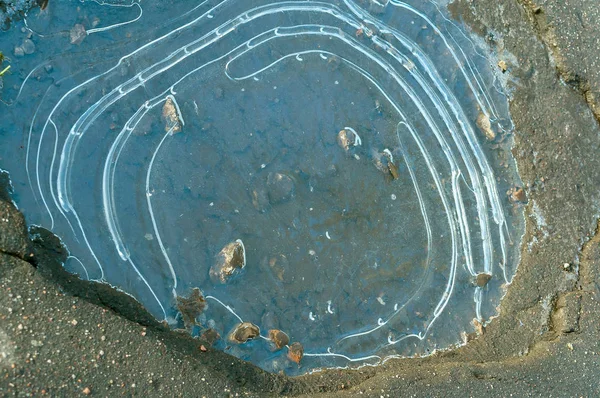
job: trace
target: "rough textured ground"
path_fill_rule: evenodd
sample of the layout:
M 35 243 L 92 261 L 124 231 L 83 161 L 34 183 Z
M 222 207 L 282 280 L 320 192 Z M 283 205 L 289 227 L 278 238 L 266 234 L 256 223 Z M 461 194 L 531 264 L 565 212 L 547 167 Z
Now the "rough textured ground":
M 594 2 L 583 0 L 543 0 L 536 3 L 529 1 L 523 1 L 532 10 L 539 37 L 547 47 L 556 68 L 562 80 L 573 87 L 581 93 L 590 106 L 596 117 L 600 119 L 600 54 L 598 50 L 600 46 L 600 7 Z
M 478 338 L 463 348 L 422 359 L 390 361 L 380 368 L 366 368 L 356 371 L 335 371 L 292 379 L 266 373 L 220 352 L 200 350 L 201 342 L 168 331 L 152 320 L 134 301 L 105 287 L 81 282 L 63 272 L 59 262 L 65 254 L 58 241 L 45 231 L 36 229 L 33 241 L 25 230 L 24 219 L 7 200 L 7 193 L 0 193 L 0 286 L 0 395 L 41 395 L 74 396 L 87 393 L 91 395 L 246 396 L 286 395 L 325 396 L 502 396 L 600 396 L 600 232 L 598 228 L 600 184 L 600 130 L 598 122 L 600 34 L 597 0 L 502 0 L 458 0 L 450 7 L 455 17 L 463 19 L 489 43 L 493 55 L 509 64 L 505 75 L 512 91 L 511 111 L 516 127 L 514 152 L 527 193 L 527 224 L 518 274 L 501 306 L 501 314 Z

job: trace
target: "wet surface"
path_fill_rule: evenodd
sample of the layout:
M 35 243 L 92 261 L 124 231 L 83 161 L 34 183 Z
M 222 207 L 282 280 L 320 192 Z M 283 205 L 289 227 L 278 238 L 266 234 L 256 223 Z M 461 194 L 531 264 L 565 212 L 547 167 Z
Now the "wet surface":
M 213 330 L 225 337 L 240 323 L 249 322 L 262 333 L 231 347 L 223 338 L 215 346 L 274 372 L 302 373 L 316 368 L 377 363 L 390 356 L 413 356 L 460 344 L 474 329 L 472 319 L 485 322 L 492 316 L 516 270 L 516 252 L 522 231 L 519 203 L 511 203 L 505 192 L 519 184 L 511 158 L 498 158 L 495 149 L 510 146 L 511 124 L 501 86 L 470 40 L 432 4 L 390 2 L 380 10 L 375 4 L 292 2 L 273 4 L 261 1 L 238 3 L 203 3 L 194 9 L 174 6 L 118 7 L 84 6 L 75 20 L 61 20 L 60 8 L 30 24 L 33 51 L 23 52 L 22 74 L 12 74 L 5 96 L 14 130 L 2 129 L 2 137 L 11 143 L 0 149 L 20 156 L 2 156 L 19 191 L 32 188 L 34 197 L 17 200 L 29 220 L 52 229 L 64 239 L 72 255 L 65 267 L 83 277 L 112 284 L 135 296 L 151 313 L 175 327 L 190 326 L 194 335 Z M 273 353 L 267 330 L 282 330 L 294 344 L 288 349 Z M 87 33 L 83 40 L 71 38 L 75 24 L 83 23 Z M 19 35 L 14 48 L 32 48 Z M 143 31 L 136 20 L 157 28 Z

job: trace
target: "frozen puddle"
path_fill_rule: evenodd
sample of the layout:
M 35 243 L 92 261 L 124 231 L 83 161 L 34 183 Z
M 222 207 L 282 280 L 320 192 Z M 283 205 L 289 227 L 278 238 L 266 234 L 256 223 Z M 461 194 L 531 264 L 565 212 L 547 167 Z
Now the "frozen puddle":
M 30 186 L 36 201 L 20 203 L 30 220 L 51 229 L 63 238 L 73 257 L 65 266 L 83 277 L 109 283 L 136 297 L 157 318 L 215 341 L 215 346 L 273 372 L 298 374 L 322 368 L 376 365 L 390 357 L 423 355 L 464 343 L 465 336 L 497 314 L 498 304 L 515 272 L 523 218 L 508 200 L 506 190 L 519 184 L 509 149 L 511 126 L 505 98 L 488 61 L 437 4 L 420 1 L 208 1 L 194 7 L 187 4 L 137 4 L 121 7 L 91 3 L 82 6 L 80 25 L 69 37 L 44 33 L 71 29 L 75 22 L 30 17 L 27 24 L 40 51 L 9 111 L 23 130 L 25 173 L 12 172 L 17 184 Z

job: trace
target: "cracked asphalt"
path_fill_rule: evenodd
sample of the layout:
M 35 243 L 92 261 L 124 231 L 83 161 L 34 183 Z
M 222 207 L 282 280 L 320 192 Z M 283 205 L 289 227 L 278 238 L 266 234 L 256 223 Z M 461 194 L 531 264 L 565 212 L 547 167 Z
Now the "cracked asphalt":
M 456 0 L 450 7 L 453 17 L 464 20 L 477 34 L 486 39 L 495 58 L 507 61 L 506 79 L 511 90 L 511 113 L 516 127 L 513 152 L 526 190 L 526 232 L 521 245 L 521 262 L 515 279 L 500 307 L 500 315 L 474 340 L 464 347 L 423 358 L 390 361 L 378 368 L 363 368 L 357 371 L 331 371 L 292 379 L 267 373 L 216 350 L 200 351 L 200 341 L 169 331 L 155 321 L 130 298 L 103 286 L 82 282 L 65 273 L 59 263 L 66 254 L 56 238 L 39 228 L 30 236 L 21 213 L 11 204 L 6 175 L 0 175 L 0 272 L 0 396 L 156 395 L 183 396 L 368 396 L 379 397 L 418 396 L 491 396 L 600 397 L 600 227 L 598 223 L 600 203 L 600 112 L 600 21 L 597 0 Z

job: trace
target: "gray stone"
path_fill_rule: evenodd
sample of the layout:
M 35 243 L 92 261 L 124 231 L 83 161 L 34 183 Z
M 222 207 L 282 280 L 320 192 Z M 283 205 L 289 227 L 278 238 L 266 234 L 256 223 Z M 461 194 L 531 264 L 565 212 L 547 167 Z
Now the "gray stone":
M 18 47 L 15 47 L 13 52 L 16 57 L 20 57 L 24 56 L 25 53 L 23 48 L 20 46 L 16 46 Z
M 87 35 L 85 28 L 82 24 L 75 24 L 71 30 L 70 31 L 70 43 L 73 44 L 77 45 L 81 44 Z
M 36 48 L 34 42 L 28 39 L 27 39 L 23 41 L 22 47 L 24 54 L 25 54 L 29 55 L 34 53 Z
M 292 198 L 294 194 L 294 182 L 291 177 L 285 174 L 279 173 L 269 173 L 267 180 L 267 186 L 269 198 L 271 204 L 276 204 L 284 202 Z

